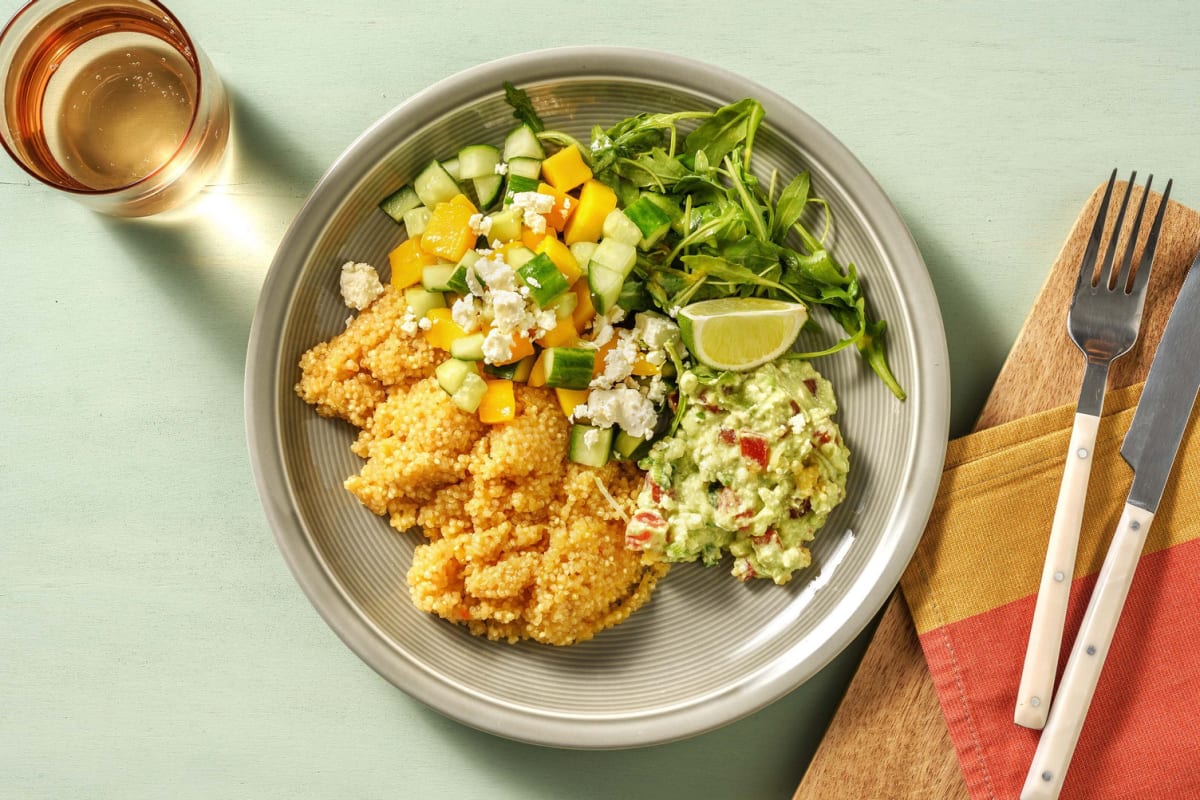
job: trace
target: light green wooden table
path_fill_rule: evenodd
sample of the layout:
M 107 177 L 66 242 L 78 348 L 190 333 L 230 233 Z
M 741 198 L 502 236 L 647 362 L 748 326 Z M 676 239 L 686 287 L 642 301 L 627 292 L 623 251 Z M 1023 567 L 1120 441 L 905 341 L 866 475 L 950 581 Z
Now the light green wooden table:
M 252 483 L 243 431 L 242 385 L 245 344 L 259 288 L 277 241 L 322 171 L 364 128 L 404 98 L 447 74 L 513 52 L 565 44 L 618 44 L 655 47 L 708 60 L 771 87 L 822 121 L 862 159 L 898 205 L 925 255 L 942 304 L 950 344 L 954 433 L 966 431 L 1082 202 L 1114 165 L 1176 178 L 1175 199 L 1200 204 L 1199 12 L 1194 4 L 992 3 L 736 3 L 718 13 L 703 3 L 525 4 L 175 0 L 171 4 L 213 59 L 235 97 L 238 141 L 226 186 L 211 192 L 222 211 L 182 222 L 122 222 L 93 215 L 0 161 L 0 718 L 0 798 L 790 798 L 866 643 L 861 640 L 824 672 L 777 704 L 727 728 L 684 742 L 637 751 L 576 753 L 511 743 L 449 722 L 383 681 L 345 648 L 311 608 L 278 555 Z M 3 0 L 0 18 L 15 10 L 17 0 Z

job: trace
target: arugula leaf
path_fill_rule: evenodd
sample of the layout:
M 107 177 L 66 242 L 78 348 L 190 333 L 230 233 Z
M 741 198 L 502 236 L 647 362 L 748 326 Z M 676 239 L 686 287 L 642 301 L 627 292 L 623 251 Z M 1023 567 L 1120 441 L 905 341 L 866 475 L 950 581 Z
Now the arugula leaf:
M 721 108 L 685 138 L 685 149 L 690 152 L 703 152 L 709 163 L 720 163 L 733 148 L 744 142 L 747 160 L 755 133 L 764 115 L 761 104 L 750 97 Z
M 541 133 L 545 128 L 544 124 L 540 117 L 535 110 L 532 101 L 524 90 L 518 88 L 509 81 L 504 81 L 503 86 L 505 93 L 505 100 L 513 109 L 513 116 L 518 120 L 528 126 L 536 133 Z
M 804 171 L 797 175 L 782 192 L 776 204 L 774 217 L 771 229 L 770 239 L 778 244 L 782 244 L 788 233 L 798 221 L 809 201 L 809 195 L 811 184 L 811 180 L 809 171 Z

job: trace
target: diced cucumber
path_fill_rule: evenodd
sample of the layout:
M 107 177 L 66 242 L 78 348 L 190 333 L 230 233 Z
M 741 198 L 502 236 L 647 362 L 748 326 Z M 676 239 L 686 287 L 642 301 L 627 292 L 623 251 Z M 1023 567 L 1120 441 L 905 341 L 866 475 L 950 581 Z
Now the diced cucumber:
M 441 161 L 442 166 L 446 171 L 457 183 L 461 178 L 460 164 L 457 157 L 455 157 L 442 162 Z
M 405 301 L 407 306 L 418 320 L 425 317 L 432 308 L 444 308 L 446 304 L 444 295 L 440 292 L 429 292 L 421 286 L 414 286 L 405 289 Z
M 451 291 L 450 284 L 451 278 L 458 267 L 456 264 L 441 263 L 423 267 L 421 283 L 424 289 L 430 292 L 444 292 Z
M 535 254 L 529 248 L 522 245 L 517 245 L 507 249 L 505 257 L 505 262 L 515 270 L 518 270 L 524 265 L 535 258 Z
M 468 250 L 459 261 L 447 281 L 448 291 L 463 295 L 468 294 L 470 290 L 470 285 L 467 279 L 467 271 L 473 268 L 474 264 L 481 257 L 476 250 Z
M 473 374 L 478 378 L 478 368 L 474 362 L 460 360 L 451 358 L 445 361 L 435 369 L 435 377 L 442 389 L 448 394 L 452 396 L 461 388 L 467 376 Z
M 638 460 L 650 450 L 650 440 L 640 438 L 631 435 L 622 430 L 618 430 L 613 440 L 612 451 L 615 456 L 627 460 Z
M 490 215 L 492 222 L 488 238 L 492 241 L 506 242 L 520 239 L 522 224 L 522 214 L 518 209 L 506 208 Z
M 593 260 L 589 267 L 587 278 L 593 305 L 599 314 L 605 314 L 618 301 L 625 279 L 625 275 L 613 270 Z
M 596 351 L 590 348 L 574 347 L 552 347 L 543 351 L 543 363 L 547 387 L 570 389 L 587 389 L 592 379 Z
M 379 203 L 379 208 L 397 223 L 403 223 L 405 213 L 422 205 L 421 201 L 411 186 L 405 185 Z
M 635 247 L 642 239 L 642 234 L 635 223 L 627 217 L 621 209 L 614 209 L 605 218 L 602 228 L 602 236 L 606 239 L 616 240 Z
M 622 285 L 616 301 L 617 305 L 629 313 L 651 309 L 653 305 L 652 299 L 644 283 L 637 281 L 625 281 Z
M 604 238 L 598 245 L 591 257 L 591 263 L 600 265 L 620 274 L 623 278 L 631 272 L 636 262 L 637 253 L 635 247 L 629 244 L 615 239 Z
M 642 192 L 639 198 L 653 204 L 666 214 L 669 219 L 672 223 L 682 216 L 682 211 L 677 200 L 665 195 L 654 192 Z
M 505 206 L 511 203 L 515 194 L 523 192 L 529 192 L 536 191 L 539 185 L 539 181 L 535 178 L 529 178 L 519 175 L 513 174 L 510 172 L 508 176 L 505 192 L 504 202 Z
M 507 162 L 519 157 L 533 158 L 539 160 L 545 159 L 545 151 L 538 140 L 537 135 L 529 126 L 522 124 L 511 131 L 505 139 L 503 151 L 503 159 Z
M 540 179 L 541 169 L 541 160 L 536 158 L 522 157 L 519 156 L 507 161 L 508 175 L 515 175 L 535 180 Z
M 594 467 L 600 467 L 607 463 L 612 444 L 613 436 L 612 428 L 601 428 L 594 426 L 576 423 L 572 425 L 570 433 L 568 457 L 573 462 Z
M 451 396 L 452 401 L 462 410 L 469 413 L 473 413 L 477 411 L 480 404 L 487 391 L 487 382 L 476 372 L 469 372 L 465 376 L 460 386 Z M 460 362 L 466 364 L 473 364 L 473 362 Z
M 568 291 L 569 285 L 565 278 L 546 253 L 540 253 L 524 263 L 516 271 L 518 276 L 530 290 L 530 295 L 540 308 L 545 308 L 551 301 Z
M 443 165 L 434 159 L 415 179 L 413 185 L 414 190 L 424 206 L 431 208 L 440 202 L 448 201 L 461 192 L 459 185 Z
M 403 219 L 409 238 L 414 238 L 419 236 L 424 232 L 432 213 L 428 207 L 423 206 L 419 206 L 404 213 Z
M 466 146 L 458 151 L 459 170 L 459 179 L 463 180 L 495 175 L 495 167 L 500 161 L 500 151 L 496 146 L 484 144 Z
M 546 308 L 554 310 L 557 319 L 562 320 L 572 316 L 578 304 L 579 296 L 574 292 L 566 292 L 552 301 Z
M 518 382 L 527 382 L 537 356 L 528 356 L 518 361 L 503 365 L 493 365 L 485 363 L 483 367 L 484 372 L 497 378 L 512 380 Z
M 450 353 L 453 358 L 468 361 L 480 361 L 484 359 L 483 348 L 485 333 L 472 333 L 454 340 L 450 345 Z
M 472 179 L 473 185 L 480 209 L 486 209 L 495 205 L 503 187 L 503 176 L 494 174 L 481 176 Z
M 671 219 L 666 212 L 644 194 L 634 203 L 625 209 L 625 216 L 636 225 L 641 235 L 641 240 L 636 244 L 643 249 L 649 249 L 670 230 Z
M 589 262 L 597 247 L 597 243 L 585 241 L 573 243 L 569 248 L 577 263 L 585 272 Z

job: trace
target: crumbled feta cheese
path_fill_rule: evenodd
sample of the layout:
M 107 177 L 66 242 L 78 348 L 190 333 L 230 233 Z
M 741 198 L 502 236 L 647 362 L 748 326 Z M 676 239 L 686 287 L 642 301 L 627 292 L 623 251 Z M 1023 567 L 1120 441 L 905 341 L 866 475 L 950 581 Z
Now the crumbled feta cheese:
M 507 163 L 502 161 L 503 162 L 498 162 L 494 168 L 494 173 L 501 176 L 506 175 L 508 171 L 508 167 Z
M 647 438 L 652 434 L 657 422 L 656 405 L 637 389 L 620 386 L 609 389 L 593 389 L 589 395 L 588 402 L 577 407 L 573 413 L 574 418 L 588 419 L 592 425 L 599 427 L 610 427 L 616 425 L 630 435 L 641 438 Z
M 668 389 L 668 385 L 661 375 L 654 375 L 651 379 L 648 389 L 646 393 L 647 399 L 656 404 L 661 404 L 666 398 Z
M 539 214 L 547 214 L 554 208 L 555 196 L 534 191 L 516 192 L 510 205 L 521 210 L 531 210 Z
M 631 375 L 633 366 L 639 355 L 639 347 L 633 331 L 627 330 L 621 330 L 618 335 L 617 344 L 605 355 L 603 372 L 590 383 L 591 388 L 607 389 L 624 380 Z
M 523 216 L 523 224 L 535 234 L 540 235 L 545 233 L 547 225 L 545 217 L 531 210 L 525 210 Z
M 477 213 L 470 216 L 468 223 L 470 230 L 478 236 L 489 236 L 492 225 L 492 217 L 479 213 Z
M 422 317 L 418 322 L 418 328 L 423 331 L 431 330 L 433 324 L 432 320 L 427 317 Z
M 379 296 L 383 293 L 384 288 L 374 267 L 366 263 L 348 261 L 342 267 L 340 278 L 340 288 L 343 300 L 347 307 L 361 311 L 367 307 Z
M 469 293 L 476 297 L 482 297 L 485 293 L 486 289 L 481 282 L 475 269 L 472 265 L 465 270 L 465 278 Z
M 494 328 L 485 337 L 482 347 L 485 359 L 488 363 L 497 364 L 508 360 L 511 356 L 514 342 L 511 333 L 506 333 Z
M 558 318 L 556 312 L 552 309 L 545 309 L 537 313 L 536 318 L 536 327 L 538 328 L 539 334 L 556 328 L 558 324 Z
M 656 314 L 643 312 L 637 315 L 635 322 L 634 330 L 638 332 L 639 337 L 649 350 L 661 349 L 666 345 L 675 341 L 679 336 L 679 327 L 668 319 Z
M 497 258 L 487 258 L 481 257 L 473 265 L 474 270 L 483 281 L 489 289 L 515 292 L 517 288 L 515 271 L 504 260 Z
M 519 330 L 526 330 L 531 327 L 532 319 L 526 308 L 525 299 L 516 291 L 493 290 L 490 294 L 491 305 L 493 312 L 493 327 L 504 331 L 513 332 Z
M 456 300 L 453 304 L 451 310 L 452 319 L 458 326 L 468 333 L 472 332 L 478 328 L 478 310 L 475 297 L 471 294 Z
M 403 333 L 410 336 L 414 336 L 417 332 L 419 328 L 419 322 L 412 307 L 408 306 L 405 313 L 400 322 L 400 327 Z

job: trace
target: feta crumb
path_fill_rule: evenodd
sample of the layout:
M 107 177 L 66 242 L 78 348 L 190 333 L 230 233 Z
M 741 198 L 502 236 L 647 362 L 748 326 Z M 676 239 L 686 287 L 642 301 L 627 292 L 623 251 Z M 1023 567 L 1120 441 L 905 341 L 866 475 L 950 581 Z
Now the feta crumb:
M 427 317 L 422 317 L 418 322 L 418 328 L 423 331 L 431 330 L 432 325 L 432 320 Z
M 400 322 L 399 326 L 404 334 L 413 336 L 418 332 L 419 323 L 414 310 L 411 306 L 408 306 L 405 313 Z
M 374 267 L 367 263 L 347 261 L 342 267 L 339 284 L 343 300 L 347 307 L 360 311 L 366 308 L 378 297 L 383 293 L 384 288 Z
M 523 224 L 531 230 L 534 234 L 539 235 L 544 234 L 547 227 L 547 223 L 545 217 L 531 210 L 525 210 L 523 216 Z
M 468 333 L 472 332 L 478 328 L 478 311 L 475 298 L 472 294 L 456 300 L 453 304 L 451 310 L 452 319 L 458 326 Z
M 512 336 L 494 328 L 486 336 L 482 346 L 484 357 L 487 363 L 496 364 L 506 361 L 511 358 L 513 343 Z
M 539 214 L 547 214 L 553 209 L 555 201 L 554 196 L 534 191 L 527 191 L 514 193 L 511 205 L 522 210 L 531 210 Z
M 622 386 L 609 389 L 592 389 L 587 403 L 576 407 L 573 417 L 589 419 L 591 424 L 601 428 L 616 425 L 630 435 L 641 438 L 647 438 L 652 434 L 657 422 L 656 405 L 637 389 Z
M 527 330 L 531 325 L 532 319 L 526 308 L 525 300 L 520 293 L 515 291 L 493 290 L 489 295 L 493 316 L 493 328 L 508 332 L 514 332 L 520 330 Z
M 476 297 L 482 297 L 485 293 L 486 289 L 482 284 L 473 266 L 465 269 L 465 278 L 470 294 Z
M 489 236 L 493 222 L 491 217 L 480 213 L 477 213 L 470 216 L 468 223 L 470 230 L 478 236 Z
M 639 351 L 638 344 L 633 331 L 621 330 L 618 335 L 616 346 L 609 350 L 604 360 L 604 371 L 589 384 L 593 388 L 607 389 L 623 381 L 631 375 L 633 366 L 638 357 Z
M 503 259 L 482 257 L 473 264 L 474 270 L 486 285 L 492 290 L 513 291 L 517 290 L 515 271 Z
M 508 164 L 502 161 L 498 162 L 494 168 L 494 173 L 502 176 L 507 174 L 508 170 Z

